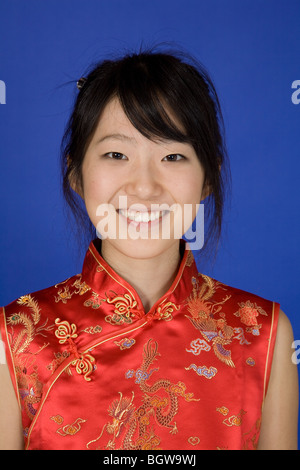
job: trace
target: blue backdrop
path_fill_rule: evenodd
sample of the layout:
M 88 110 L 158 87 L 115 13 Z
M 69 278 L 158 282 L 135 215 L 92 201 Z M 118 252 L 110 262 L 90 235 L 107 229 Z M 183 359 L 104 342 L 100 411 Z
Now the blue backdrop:
M 1 160 L 0 304 L 5 305 L 20 295 L 49 286 L 81 270 L 82 256 L 78 251 L 71 227 L 65 217 L 60 187 L 59 163 L 59 146 L 76 87 L 66 82 L 78 79 L 90 63 L 119 50 L 165 41 L 172 41 L 192 53 L 206 65 L 213 78 L 223 106 L 233 183 L 231 206 L 226 212 L 223 238 L 215 264 L 206 273 L 226 283 L 279 302 L 293 324 L 295 338 L 300 340 L 300 321 L 298 316 L 300 251 L 299 246 L 299 185 L 300 163 L 299 141 L 300 105 L 300 0 L 153 0 L 146 2 L 139 0 L 47 0 L 2 0 L 0 4 L 0 143 Z

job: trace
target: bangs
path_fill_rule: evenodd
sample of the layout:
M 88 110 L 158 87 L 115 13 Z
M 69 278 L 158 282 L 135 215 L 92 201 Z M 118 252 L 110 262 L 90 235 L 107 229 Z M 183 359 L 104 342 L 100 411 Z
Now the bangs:
M 182 142 L 190 142 L 187 131 L 181 119 L 177 109 L 174 109 L 172 93 L 170 89 L 169 73 L 167 77 L 160 67 L 159 74 L 155 73 L 157 69 L 153 66 L 150 73 L 148 68 L 149 64 L 145 65 L 140 59 L 134 68 L 131 57 L 130 67 L 125 61 L 122 68 L 117 94 L 124 111 L 126 115 L 132 124 L 142 135 L 151 140 L 170 140 Z

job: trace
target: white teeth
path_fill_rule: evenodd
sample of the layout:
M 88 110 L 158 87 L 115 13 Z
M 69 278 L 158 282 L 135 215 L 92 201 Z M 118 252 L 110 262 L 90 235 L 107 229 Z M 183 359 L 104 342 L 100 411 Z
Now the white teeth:
M 122 215 L 130 220 L 137 222 L 142 222 L 147 223 L 150 221 L 154 221 L 165 214 L 166 211 L 154 211 L 149 213 L 147 212 L 132 211 L 125 209 L 120 209 L 119 211 L 121 215 Z

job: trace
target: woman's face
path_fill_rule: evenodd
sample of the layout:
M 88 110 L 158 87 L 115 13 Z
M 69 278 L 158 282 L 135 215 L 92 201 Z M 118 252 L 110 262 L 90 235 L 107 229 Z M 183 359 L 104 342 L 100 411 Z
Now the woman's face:
M 183 234 L 190 226 L 196 214 L 197 206 L 204 197 L 204 172 L 192 145 L 167 140 L 163 141 L 152 141 L 143 136 L 128 120 L 118 100 L 114 99 L 106 107 L 100 119 L 96 130 L 85 155 L 82 167 L 82 190 L 80 194 L 84 200 L 88 214 L 93 224 L 101 235 L 102 244 L 108 244 L 129 257 L 138 258 L 148 258 L 156 256 L 178 243 Z

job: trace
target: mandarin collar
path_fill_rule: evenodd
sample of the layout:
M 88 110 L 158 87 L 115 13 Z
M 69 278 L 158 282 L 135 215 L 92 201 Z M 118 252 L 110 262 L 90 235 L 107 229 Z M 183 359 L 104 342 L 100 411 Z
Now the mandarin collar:
M 191 293 L 193 289 L 193 279 L 198 278 L 198 270 L 191 250 L 186 249 L 186 242 L 180 239 L 180 247 L 182 255 L 181 260 L 176 277 L 167 291 L 151 308 L 146 314 L 141 300 L 136 290 L 109 265 L 100 254 L 101 250 L 101 240 L 95 239 L 90 244 L 84 260 L 82 272 L 82 280 L 90 287 L 94 294 L 103 299 L 122 298 L 126 298 L 131 305 L 131 316 L 134 318 L 142 318 L 146 315 L 150 317 L 165 316 L 165 320 L 174 318 L 171 314 L 169 319 L 166 310 L 171 310 L 165 307 L 173 305 L 172 311 L 177 311 Z

